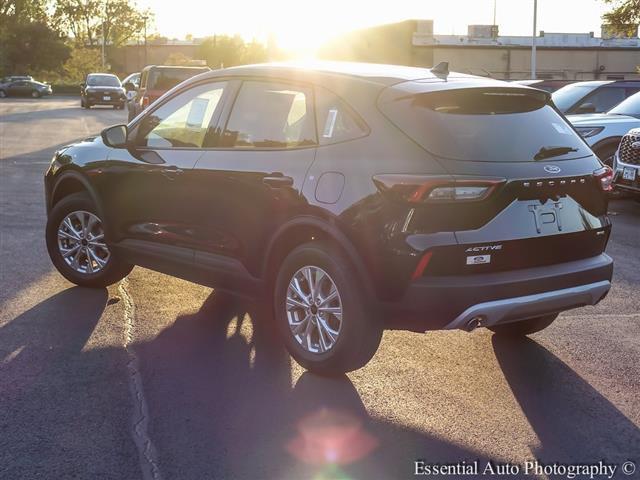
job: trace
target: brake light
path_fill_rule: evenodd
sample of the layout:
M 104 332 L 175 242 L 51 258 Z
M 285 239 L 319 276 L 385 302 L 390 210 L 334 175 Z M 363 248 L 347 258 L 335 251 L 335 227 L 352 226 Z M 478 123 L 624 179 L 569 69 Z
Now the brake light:
M 610 167 L 605 165 L 601 168 L 593 172 L 594 177 L 596 178 L 600 186 L 603 191 L 608 192 L 613 190 L 613 171 Z
M 417 175 L 384 174 L 374 176 L 373 180 L 380 192 L 388 192 L 394 194 L 411 203 L 434 203 L 468 201 L 481 201 L 489 197 L 497 187 L 503 184 L 507 180 L 501 179 L 462 178 L 438 176 L 434 177 Z

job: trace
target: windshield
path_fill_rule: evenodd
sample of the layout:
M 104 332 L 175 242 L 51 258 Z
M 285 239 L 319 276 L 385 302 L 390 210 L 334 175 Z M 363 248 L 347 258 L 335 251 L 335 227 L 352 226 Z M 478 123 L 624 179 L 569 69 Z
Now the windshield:
M 640 117 L 640 93 L 636 93 L 623 101 L 608 112 L 606 113 L 612 114 L 633 116 L 636 117 Z
M 182 68 L 177 68 L 173 69 L 169 68 L 155 69 L 151 72 L 147 84 L 147 88 L 151 90 L 167 90 L 184 81 L 207 70 L 208 69 Z
M 90 75 L 87 79 L 87 86 L 101 86 L 118 87 L 122 86 L 118 78 L 112 75 Z
M 597 85 L 588 86 L 577 84 L 570 84 L 556 91 L 551 95 L 554 103 L 560 111 L 565 112 L 597 87 Z
M 534 161 L 534 157 L 540 156 L 541 149 L 559 151 L 558 160 L 588 156 L 590 152 L 587 146 L 551 105 L 546 104 L 546 95 L 540 92 L 521 89 L 501 88 L 472 88 L 403 95 L 401 91 L 397 98 L 390 98 L 398 93 L 383 93 L 380 99 L 380 108 L 391 121 L 429 152 L 442 158 L 464 161 L 505 162 L 521 162 Z

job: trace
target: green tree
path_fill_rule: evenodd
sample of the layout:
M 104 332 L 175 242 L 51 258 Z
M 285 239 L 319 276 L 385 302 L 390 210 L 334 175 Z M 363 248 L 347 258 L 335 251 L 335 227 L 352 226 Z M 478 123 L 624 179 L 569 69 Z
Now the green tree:
M 63 67 L 63 77 L 65 82 L 72 83 L 78 83 L 84 80 L 87 74 L 92 72 L 101 71 L 102 67 L 101 53 L 99 48 L 92 48 L 73 46 L 70 57 L 65 63 Z
M 205 60 L 210 67 L 215 68 L 229 67 L 243 64 L 264 62 L 267 58 L 266 48 L 261 44 L 255 41 L 246 44 L 239 35 L 232 36 L 224 35 L 217 35 L 215 36 L 206 38 L 199 47 L 198 52 L 198 58 Z
M 49 3 L 45 0 L 0 0 L 0 65 L 1 74 L 20 72 L 37 74 L 44 71 L 59 71 L 62 65 L 70 55 L 70 50 L 65 41 L 65 35 L 49 23 L 50 19 L 47 14 Z
M 603 0 L 608 4 L 612 5 L 612 10 L 604 15 L 604 19 L 611 25 L 618 25 L 620 26 L 640 23 L 640 0 Z
M 135 38 L 139 38 L 144 28 L 146 16 L 148 22 L 152 16 L 150 12 L 139 10 L 131 0 L 57 0 L 55 4 L 54 21 L 63 29 L 69 32 L 78 45 L 94 47 L 102 44 L 103 32 L 107 44 L 113 46 L 120 46 Z

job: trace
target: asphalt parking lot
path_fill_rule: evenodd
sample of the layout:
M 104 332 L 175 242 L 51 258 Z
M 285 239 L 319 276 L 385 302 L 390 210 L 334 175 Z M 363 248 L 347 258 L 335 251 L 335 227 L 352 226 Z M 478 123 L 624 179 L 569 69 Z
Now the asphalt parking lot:
M 614 226 L 608 252 L 616 260 L 613 290 L 600 305 L 567 312 L 548 329 L 523 341 L 497 340 L 489 331 L 428 333 L 386 332 L 379 352 L 366 367 L 343 378 L 328 380 L 309 374 L 293 363 L 270 331 L 267 308 L 138 267 L 122 283 L 100 291 L 74 287 L 55 272 L 47 256 L 44 240 L 45 211 L 42 175 L 56 148 L 98 132 L 107 125 L 126 122 L 126 112 L 108 108 L 80 109 L 78 98 L 51 97 L 39 100 L 0 100 L 0 478 L 241 479 L 412 478 L 418 458 L 428 463 L 484 462 L 510 463 L 524 469 L 526 462 L 538 460 L 545 464 L 597 464 L 598 460 L 619 466 L 614 478 L 639 478 L 640 461 L 640 202 L 616 199 L 610 206 Z M 621 465 L 630 460 L 639 466 L 632 476 L 622 474 Z M 516 478 L 564 478 L 533 471 Z

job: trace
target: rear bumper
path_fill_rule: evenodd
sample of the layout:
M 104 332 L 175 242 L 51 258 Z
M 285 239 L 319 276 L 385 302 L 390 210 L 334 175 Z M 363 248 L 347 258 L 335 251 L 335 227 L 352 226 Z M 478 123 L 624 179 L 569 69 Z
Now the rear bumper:
M 465 328 L 470 320 L 480 316 L 482 327 L 535 317 L 598 303 L 608 292 L 613 271 L 613 260 L 604 253 L 595 257 L 559 264 L 504 272 L 458 276 L 444 276 L 424 277 L 410 284 L 402 298 L 397 302 L 385 304 L 388 327 L 420 331 L 457 328 Z
M 121 98 L 112 98 L 109 100 L 105 100 L 101 97 L 88 96 L 84 101 L 92 105 L 124 105 L 127 99 Z
M 468 308 L 445 327 L 445 329 L 458 329 L 469 330 L 478 326 L 487 327 L 505 323 L 537 317 L 587 305 L 594 305 L 604 298 L 612 286 L 609 281 L 603 280 L 595 283 L 530 295 L 482 303 Z

